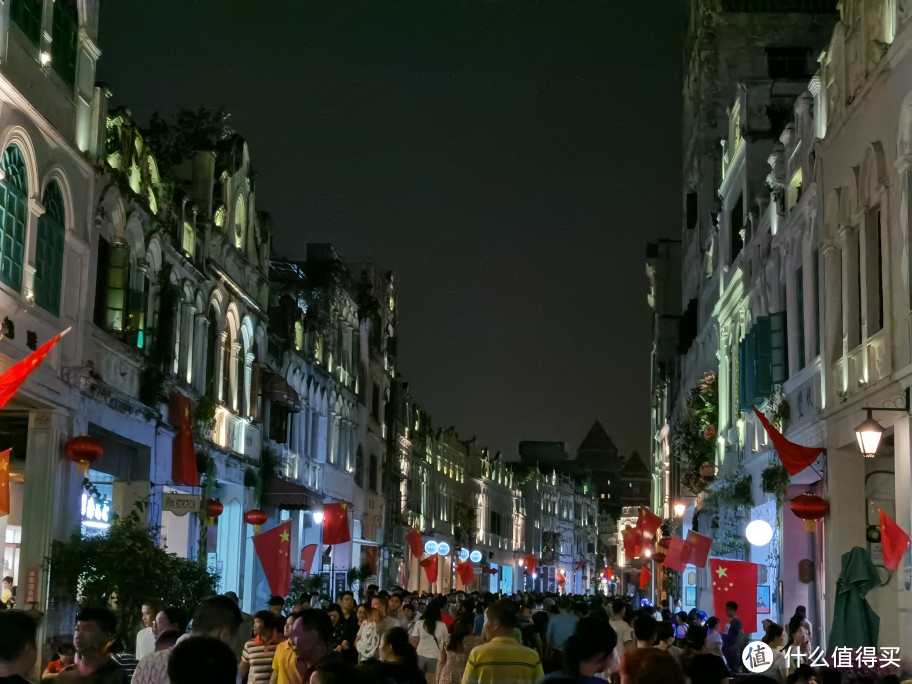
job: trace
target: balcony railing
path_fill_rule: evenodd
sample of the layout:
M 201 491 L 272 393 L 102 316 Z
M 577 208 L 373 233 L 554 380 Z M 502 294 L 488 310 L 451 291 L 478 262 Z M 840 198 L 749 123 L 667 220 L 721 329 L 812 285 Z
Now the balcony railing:
M 213 433 L 213 441 L 222 447 L 245 456 L 254 461 L 259 461 L 262 437 L 260 429 L 245 419 L 237 416 L 220 406 L 216 408 L 215 419 L 215 427 Z
M 852 396 L 867 387 L 876 383 L 890 374 L 891 366 L 887 341 L 886 331 L 882 329 L 878 332 L 835 362 L 833 370 L 833 381 L 839 395 L 843 397 Z

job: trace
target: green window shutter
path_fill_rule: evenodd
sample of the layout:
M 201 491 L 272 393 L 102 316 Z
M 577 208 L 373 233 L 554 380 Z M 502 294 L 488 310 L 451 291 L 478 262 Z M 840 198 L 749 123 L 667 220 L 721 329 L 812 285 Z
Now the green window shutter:
M 67 84 L 72 86 L 75 82 L 78 53 L 78 44 L 79 20 L 76 0 L 55 0 L 54 4 L 52 24 L 52 67 Z
M 755 359 L 755 381 L 753 399 L 758 404 L 771 395 L 772 387 L 772 366 L 773 368 L 771 341 L 771 318 L 767 316 L 758 318 L 754 324 L 753 331 L 755 335 L 756 354 Z
M 752 328 L 750 333 L 746 334 L 739 347 L 739 404 L 740 411 L 750 411 L 754 395 L 755 365 L 755 332 Z
M 771 380 L 773 384 L 783 384 L 789 377 L 788 359 L 788 344 L 786 311 L 770 315 L 772 374 Z
M 50 313 L 59 315 L 62 284 L 62 275 L 64 251 L 65 216 L 63 199 L 58 183 L 51 183 L 45 191 L 43 201 L 45 212 L 39 219 L 36 246 L 36 270 L 34 284 L 36 304 Z

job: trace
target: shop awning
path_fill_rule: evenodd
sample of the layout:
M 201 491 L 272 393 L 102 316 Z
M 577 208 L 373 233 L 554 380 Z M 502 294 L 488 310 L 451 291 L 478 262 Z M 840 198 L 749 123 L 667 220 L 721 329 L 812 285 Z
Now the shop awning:
M 301 484 L 272 475 L 266 473 L 263 485 L 262 504 L 273 506 L 283 510 L 308 510 L 319 509 L 322 505 L 322 497 L 317 493 Z
M 262 390 L 262 395 L 265 399 L 281 406 L 290 412 L 298 412 L 300 409 L 300 395 L 279 375 L 263 364 L 259 369 Z

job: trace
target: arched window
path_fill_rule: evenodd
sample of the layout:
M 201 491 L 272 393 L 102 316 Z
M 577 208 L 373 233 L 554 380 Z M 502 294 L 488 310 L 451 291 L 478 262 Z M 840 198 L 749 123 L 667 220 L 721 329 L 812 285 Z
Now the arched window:
M 182 250 L 187 256 L 192 258 L 194 254 L 195 238 L 195 232 L 193 227 L 190 223 L 185 221 L 183 224 L 182 239 Z
M 35 300 L 37 305 L 55 315 L 59 315 L 64 248 L 65 220 L 63 197 L 59 186 L 55 181 L 47 186 L 42 200 L 46 212 L 39 218 L 36 247 Z
M 42 19 L 43 0 L 13 0 L 10 7 L 10 18 L 23 32 L 31 43 L 38 45 L 40 39 Z
M 8 145 L 0 160 L 0 168 L 5 176 L 0 183 L 0 280 L 17 291 L 21 290 L 25 243 L 28 185 L 25 163 L 19 148 L 14 145 Z
M 234 235 L 236 247 L 241 248 L 244 242 L 247 225 L 246 204 L 243 195 L 239 194 L 236 200 L 234 215 Z
M 215 384 L 215 380 L 217 376 L 217 370 L 221 361 L 220 355 L 218 321 L 214 307 L 210 309 L 208 319 L 207 342 L 205 364 L 205 393 L 211 400 L 216 401 L 219 399 L 218 389 Z
M 238 415 L 243 416 L 247 415 L 246 410 L 247 401 L 246 400 L 246 394 L 247 388 L 245 367 L 246 369 L 246 353 L 240 333 L 238 341 L 240 345 L 236 362 L 236 401 L 235 405 Z
M 71 85 L 75 83 L 76 68 L 78 52 L 77 40 L 79 27 L 78 13 L 76 0 L 55 0 L 53 7 L 52 38 L 52 64 L 54 69 L 65 82 Z

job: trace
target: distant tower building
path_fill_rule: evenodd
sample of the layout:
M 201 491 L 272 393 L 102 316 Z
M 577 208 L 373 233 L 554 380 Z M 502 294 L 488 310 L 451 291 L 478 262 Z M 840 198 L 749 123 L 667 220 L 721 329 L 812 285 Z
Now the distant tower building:
M 596 420 L 578 448 L 574 466 L 581 473 L 586 472 L 591 479 L 599 502 L 599 513 L 610 513 L 615 521 L 621 512 L 621 493 L 624 486 L 621 475 L 625 465 L 624 459 L 619 455 L 616 447 L 600 421 Z

